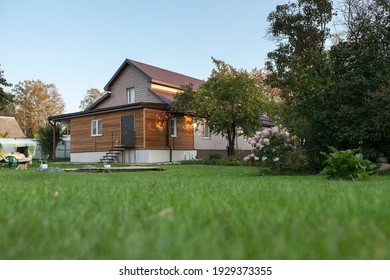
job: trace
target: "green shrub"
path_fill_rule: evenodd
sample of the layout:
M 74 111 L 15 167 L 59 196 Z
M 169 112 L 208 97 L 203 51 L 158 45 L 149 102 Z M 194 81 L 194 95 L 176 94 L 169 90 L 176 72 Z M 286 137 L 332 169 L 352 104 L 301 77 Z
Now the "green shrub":
M 325 167 L 321 173 L 326 175 L 330 179 L 357 180 L 361 180 L 366 179 L 372 174 L 376 173 L 377 166 L 370 161 L 363 158 L 363 154 L 359 153 L 359 149 L 350 149 L 343 151 L 339 151 L 333 147 L 328 147 L 332 152 L 328 154 L 323 152 L 320 153 L 326 157 L 326 160 L 324 161 Z
M 259 169 L 259 175 L 261 176 L 265 176 L 274 175 L 275 173 L 271 168 L 263 166 L 260 166 Z
M 283 157 L 281 161 L 281 166 L 280 166 L 282 173 L 300 174 L 308 172 L 309 168 L 308 159 L 306 154 L 304 150 L 297 148 L 297 149 L 289 151 L 286 152 Z
M 223 157 L 220 159 L 207 159 L 191 160 L 187 160 L 181 161 L 181 164 L 189 165 L 193 164 L 194 165 L 208 165 L 227 166 L 246 166 L 251 165 L 250 163 L 245 161 L 242 159 L 234 157 Z
M 224 157 L 220 154 L 214 153 L 216 154 L 210 154 L 209 159 L 210 160 L 218 160 L 223 158 Z

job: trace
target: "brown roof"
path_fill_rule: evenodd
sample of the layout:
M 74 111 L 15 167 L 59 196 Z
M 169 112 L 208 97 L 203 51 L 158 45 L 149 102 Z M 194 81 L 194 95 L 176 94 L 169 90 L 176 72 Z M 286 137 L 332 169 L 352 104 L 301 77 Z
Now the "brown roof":
M 110 91 L 113 84 L 120 75 L 123 72 L 127 65 L 132 65 L 136 67 L 146 75 L 150 78 L 151 82 L 172 87 L 178 88 L 182 85 L 188 84 L 192 84 L 195 90 L 205 81 L 164 69 L 153 66 L 130 59 L 126 59 L 105 87 L 105 90 Z
M 2 116 L 0 116 L 0 132 L 4 133 L 8 133 L 7 138 L 24 138 L 26 137 L 19 125 L 14 117 Z

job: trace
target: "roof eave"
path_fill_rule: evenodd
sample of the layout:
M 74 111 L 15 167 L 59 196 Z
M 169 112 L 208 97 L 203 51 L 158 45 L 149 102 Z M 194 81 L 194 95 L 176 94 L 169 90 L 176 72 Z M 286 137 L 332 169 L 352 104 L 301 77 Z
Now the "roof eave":
M 111 92 L 106 92 L 104 95 L 97 100 L 87 107 L 84 111 L 88 111 L 93 109 L 107 99 L 111 96 Z
M 69 120 L 73 118 L 80 117 L 95 115 L 101 114 L 121 111 L 138 109 L 147 108 L 166 111 L 168 110 L 170 106 L 168 104 L 152 103 L 141 102 L 141 103 L 128 104 L 124 105 L 110 107 L 108 108 L 104 108 L 86 111 L 77 112 L 71 113 L 52 116 L 49 116 L 48 119 L 50 121 L 54 121 L 58 122 L 64 120 Z
M 151 79 L 151 82 L 154 84 L 170 87 L 176 89 L 180 89 L 181 87 L 181 85 L 174 84 L 158 80 L 154 79 Z

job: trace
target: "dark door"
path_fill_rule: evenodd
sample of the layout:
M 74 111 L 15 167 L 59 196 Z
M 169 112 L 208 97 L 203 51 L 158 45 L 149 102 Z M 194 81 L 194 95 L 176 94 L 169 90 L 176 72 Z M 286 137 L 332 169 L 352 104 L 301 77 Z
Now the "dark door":
M 127 148 L 135 147 L 135 143 L 134 122 L 134 115 L 130 115 L 128 116 L 122 116 L 121 119 L 121 126 L 122 136 L 121 134 L 122 140 L 122 145 Z

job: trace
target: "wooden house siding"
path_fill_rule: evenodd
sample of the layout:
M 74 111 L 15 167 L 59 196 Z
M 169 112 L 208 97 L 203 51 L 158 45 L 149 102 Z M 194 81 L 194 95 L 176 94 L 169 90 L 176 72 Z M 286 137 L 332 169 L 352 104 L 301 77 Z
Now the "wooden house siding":
M 144 132 L 143 109 L 139 109 L 135 110 L 130 110 L 108 113 L 82 117 L 74 118 L 71 119 L 71 153 L 86 152 L 96 152 L 107 151 L 112 148 L 113 144 L 121 144 L 121 116 L 134 115 L 135 117 L 135 148 L 144 148 Z M 91 120 L 102 120 L 102 136 L 91 136 Z
M 151 84 L 148 77 L 138 69 L 134 66 L 128 64 L 127 66 L 114 83 L 111 88 L 111 97 L 101 103 L 102 104 L 97 105 L 96 109 L 106 108 L 116 106 L 123 105 L 128 103 L 128 94 L 127 92 L 129 88 L 135 88 L 135 103 L 143 102 L 158 103 L 162 103 L 162 101 L 154 94 L 149 91 Z
M 94 139 L 92 139 L 90 131 L 91 131 L 91 121 L 96 118 L 93 116 L 88 116 L 84 117 L 71 119 L 70 125 L 71 129 L 71 152 L 94 152 Z
M 167 122 L 169 118 L 169 114 L 165 112 L 155 110 L 145 109 L 145 149 L 150 149 L 159 150 L 168 149 L 167 142 Z
M 193 150 L 194 148 L 194 135 L 193 118 L 188 116 L 178 116 L 176 117 L 177 123 L 177 137 L 172 137 L 170 138 L 171 142 L 171 147 L 175 150 Z
M 177 121 L 177 137 L 173 137 L 166 135 L 170 132 L 169 126 L 169 122 L 170 114 L 162 111 L 153 110 L 145 109 L 145 149 L 158 150 L 162 150 L 169 149 L 169 145 L 173 150 L 194 150 L 194 139 L 192 117 L 182 116 L 174 116 Z

